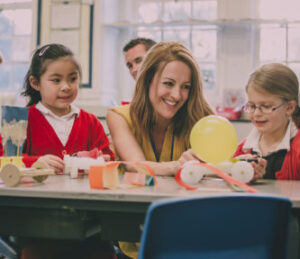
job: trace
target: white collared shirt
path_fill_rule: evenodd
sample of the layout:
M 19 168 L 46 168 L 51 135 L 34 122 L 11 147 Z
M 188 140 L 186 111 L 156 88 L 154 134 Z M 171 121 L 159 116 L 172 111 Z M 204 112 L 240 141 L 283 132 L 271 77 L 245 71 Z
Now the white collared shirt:
M 71 109 L 69 113 L 61 117 L 56 116 L 54 113 L 47 108 L 40 102 L 36 104 L 36 108 L 41 112 L 52 127 L 63 145 L 65 146 L 68 140 L 70 132 L 71 132 L 73 125 L 75 117 L 79 115 L 80 110 L 77 106 L 71 105 Z
M 289 151 L 290 149 L 290 140 L 294 137 L 295 137 L 298 131 L 298 129 L 292 120 L 290 120 L 284 137 L 277 147 L 277 148 L 270 152 L 268 154 L 276 152 L 280 150 L 285 150 Z M 261 137 L 261 133 L 258 131 L 256 127 L 253 127 L 253 128 L 247 138 L 243 146 L 243 151 L 246 152 L 250 150 L 251 149 L 255 152 L 256 152 L 260 155 L 262 155 L 259 147 L 259 141 Z

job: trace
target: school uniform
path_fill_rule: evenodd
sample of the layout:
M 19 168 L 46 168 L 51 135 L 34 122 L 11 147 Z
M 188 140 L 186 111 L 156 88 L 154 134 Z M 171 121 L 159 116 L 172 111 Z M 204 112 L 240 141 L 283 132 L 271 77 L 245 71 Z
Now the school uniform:
M 25 142 L 24 149 L 25 158 L 23 159 L 26 166 L 30 166 L 39 156 L 50 154 L 63 158 L 63 151 L 67 154 L 71 155 L 79 151 L 89 151 L 95 148 L 102 151 L 105 154 L 109 154 L 113 158 L 115 157 L 109 147 L 109 142 L 107 137 L 101 124 L 94 114 L 89 113 L 74 106 L 71 106 L 71 112 L 64 116 L 58 117 L 40 103 L 34 105 L 29 108 L 28 117 L 27 138 Z M 30 156 L 32 157 L 26 157 L 26 155 Z
M 293 180 L 300 180 L 300 130 L 296 126 L 292 120 L 290 120 L 284 137 L 275 150 L 262 157 L 267 160 L 266 173 L 263 178 L 268 179 Z M 259 147 L 259 142 L 261 135 L 257 129 L 253 128 L 248 137 L 239 144 L 234 156 L 246 154 L 257 154 L 258 156 L 262 156 Z

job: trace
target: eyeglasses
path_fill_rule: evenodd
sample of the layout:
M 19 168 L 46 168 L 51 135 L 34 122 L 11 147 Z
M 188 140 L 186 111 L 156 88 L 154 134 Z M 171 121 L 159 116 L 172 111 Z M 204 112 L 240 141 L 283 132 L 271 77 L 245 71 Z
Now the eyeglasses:
M 274 107 L 274 106 L 263 104 L 260 105 L 250 104 L 249 103 L 244 106 L 243 105 L 243 110 L 248 113 L 254 113 L 256 109 L 259 109 L 260 112 L 266 114 L 268 114 L 278 109 L 286 103 L 287 102 L 284 102 L 280 104 Z

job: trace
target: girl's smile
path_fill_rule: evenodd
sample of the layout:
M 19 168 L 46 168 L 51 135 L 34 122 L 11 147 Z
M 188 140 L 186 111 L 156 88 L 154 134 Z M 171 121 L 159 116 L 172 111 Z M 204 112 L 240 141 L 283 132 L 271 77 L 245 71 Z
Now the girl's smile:
M 249 105 L 256 108 L 249 113 L 249 117 L 254 126 L 258 129 L 259 132 L 265 136 L 276 136 L 281 135 L 284 133 L 289 121 L 289 115 L 287 111 L 287 105 L 282 99 L 277 96 L 264 91 L 257 91 L 250 85 L 247 90 Z M 275 109 L 271 107 L 279 107 Z M 265 108 L 268 107 L 268 109 Z

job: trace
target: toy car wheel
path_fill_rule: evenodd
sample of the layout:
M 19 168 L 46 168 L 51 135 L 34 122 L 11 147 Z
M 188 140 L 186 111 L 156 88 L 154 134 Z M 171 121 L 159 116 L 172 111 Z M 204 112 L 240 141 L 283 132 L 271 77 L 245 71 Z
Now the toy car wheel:
M 37 169 L 44 169 L 48 168 L 47 164 L 43 162 L 35 161 L 37 162 L 33 163 L 31 167 Z
M 36 182 L 41 183 L 48 178 L 48 175 L 41 175 L 39 176 L 34 176 L 33 178 Z
M 1 170 L 0 176 L 6 186 L 11 187 L 17 185 L 20 181 L 21 177 L 21 173 L 20 171 L 15 165 L 11 164 L 6 164 Z

